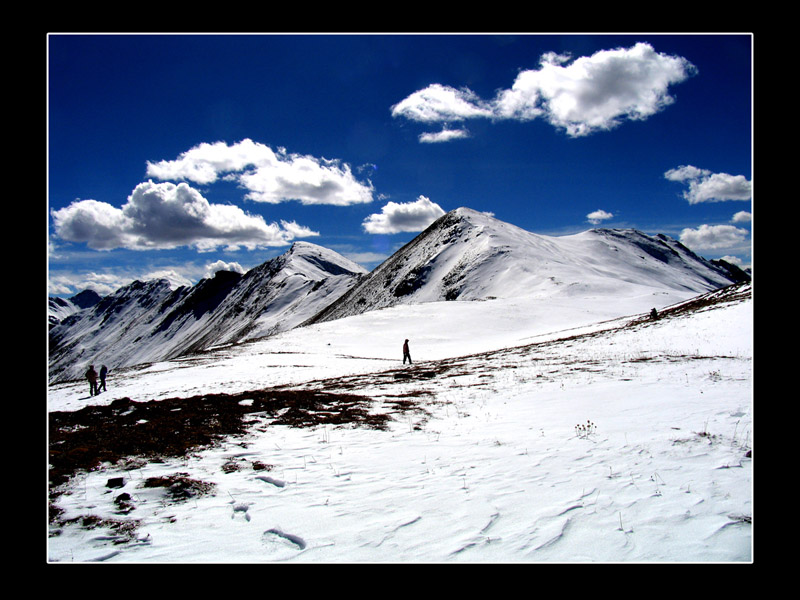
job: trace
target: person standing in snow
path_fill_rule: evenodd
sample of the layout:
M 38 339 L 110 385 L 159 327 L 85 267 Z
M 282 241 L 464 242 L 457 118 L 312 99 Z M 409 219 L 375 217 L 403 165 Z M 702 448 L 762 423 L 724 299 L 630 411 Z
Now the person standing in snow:
M 406 339 L 403 345 L 403 364 L 407 363 L 406 362 L 406 359 L 408 359 L 409 364 L 412 364 L 408 342 L 410 340 Z
M 108 371 L 106 365 L 102 365 L 99 374 L 100 382 L 98 386 L 98 394 L 101 389 L 106 392 L 106 378 Z
M 97 373 L 91 364 L 85 375 L 89 382 L 90 388 L 90 396 L 96 395 L 98 394 L 97 383 Z

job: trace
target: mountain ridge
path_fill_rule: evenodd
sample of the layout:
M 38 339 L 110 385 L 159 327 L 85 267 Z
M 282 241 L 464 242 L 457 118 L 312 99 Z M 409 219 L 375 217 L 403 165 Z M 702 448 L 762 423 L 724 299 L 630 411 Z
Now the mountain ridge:
M 700 293 L 736 282 L 728 271 L 698 256 L 679 242 L 662 234 L 651 236 L 634 229 L 594 229 L 568 236 L 554 237 L 535 234 L 496 219 L 491 215 L 463 207 L 446 213 L 359 282 L 333 304 L 302 325 L 309 325 L 399 304 L 454 300 L 480 300 L 529 295 L 541 297 L 568 294 L 584 294 L 588 297 L 598 294 L 619 293 L 620 284 L 627 288 L 626 293 L 634 293 L 636 287 L 678 289 Z
M 269 260 L 243 274 L 222 270 L 190 287 L 185 286 L 172 290 L 167 280 L 135 281 L 104 298 L 93 307 L 74 314 L 50 330 L 50 378 L 53 382 L 80 376 L 91 362 L 105 363 L 115 368 L 168 359 L 204 350 L 212 346 L 232 343 L 269 335 L 296 326 L 344 292 L 366 269 L 333 251 L 307 242 L 297 242 L 284 254 Z

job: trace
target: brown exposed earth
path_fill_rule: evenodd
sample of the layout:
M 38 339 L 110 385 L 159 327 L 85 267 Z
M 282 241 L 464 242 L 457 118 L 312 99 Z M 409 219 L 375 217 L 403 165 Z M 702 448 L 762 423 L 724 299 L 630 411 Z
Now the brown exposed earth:
M 233 394 L 218 394 L 137 402 L 124 397 L 104 406 L 88 406 L 72 412 L 50 412 L 49 417 L 49 475 L 51 499 L 59 494 L 58 488 L 79 471 L 88 471 L 98 468 L 103 464 L 134 460 L 157 461 L 167 457 L 187 456 L 203 448 L 211 447 L 230 435 L 244 434 L 254 422 L 257 413 L 269 418 L 270 424 L 297 427 L 312 427 L 318 425 L 345 425 L 385 429 L 394 412 L 412 410 L 415 403 L 401 398 L 381 404 L 382 412 L 375 412 L 370 397 L 329 393 L 311 390 L 259 390 Z

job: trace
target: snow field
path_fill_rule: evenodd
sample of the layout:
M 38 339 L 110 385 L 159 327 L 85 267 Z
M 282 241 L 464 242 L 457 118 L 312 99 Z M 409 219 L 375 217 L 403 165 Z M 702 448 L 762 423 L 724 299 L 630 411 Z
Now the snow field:
M 116 466 L 77 477 L 59 503 L 69 517 L 88 514 L 120 519 L 112 499 L 121 492 L 130 492 L 136 508 L 124 517 L 140 521 L 133 541 L 115 545 L 112 534 L 70 526 L 48 540 L 50 561 L 383 563 L 388 562 L 737 562 L 752 560 L 752 460 L 744 455 L 752 445 L 752 304 L 746 302 L 648 325 L 505 353 L 500 358 L 466 357 L 460 376 L 365 387 L 358 392 L 371 397 L 424 389 L 434 394 L 420 401 L 429 414 L 400 414 L 388 431 L 325 427 L 298 429 L 255 424 L 247 435 L 188 458 L 123 470 Z M 399 359 L 384 366 L 368 315 L 341 323 L 334 340 L 328 323 L 290 336 L 300 354 L 236 353 L 216 362 L 142 373 L 131 380 L 144 398 L 170 381 L 173 395 L 190 395 L 219 381 L 235 382 L 243 389 L 266 378 L 255 367 L 280 370 L 284 381 L 308 372 L 298 364 L 322 361 L 312 372 L 365 373 L 399 365 Z M 141 488 L 144 478 L 179 473 L 216 486 L 214 493 L 174 503 L 158 488 Z M 429 313 L 414 315 L 377 310 L 389 338 L 408 328 L 437 337 Z M 78 391 L 64 385 L 50 400 L 66 404 Z M 490 311 L 481 322 L 496 329 L 507 313 Z M 111 491 L 104 484 L 113 476 L 126 476 L 125 487 Z M 574 426 L 590 421 L 596 426 L 592 434 L 579 438 Z M 539 332 L 506 329 L 509 340 Z M 319 351 L 338 341 L 334 358 Z M 273 468 L 259 471 L 249 467 L 257 460 Z M 474 349 L 455 321 L 466 349 Z M 570 325 L 591 329 L 589 322 L 572 321 Z

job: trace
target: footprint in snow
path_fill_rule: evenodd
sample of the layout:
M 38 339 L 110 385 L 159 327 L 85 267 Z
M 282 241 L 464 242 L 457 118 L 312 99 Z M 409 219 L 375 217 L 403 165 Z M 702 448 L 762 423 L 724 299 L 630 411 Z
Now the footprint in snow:
M 285 546 L 299 550 L 304 550 L 306 547 L 306 542 L 298 536 L 284 532 L 277 528 L 273 528 L 264 532 L 263 537 L 265 543 L 272 545 L 280 545 Z
M 232 505 L 232 510 L 231 519 L 234 519 L 237 513 L 244 513 L 244 517 L 248 522 L 252 519 L 249 514 L 249 504 L 241 503 Z
M 278 480 L 268 476 L 258 476 L 255 478 L 265 482 L 281 488 L 285 487 L 285 481 Z

